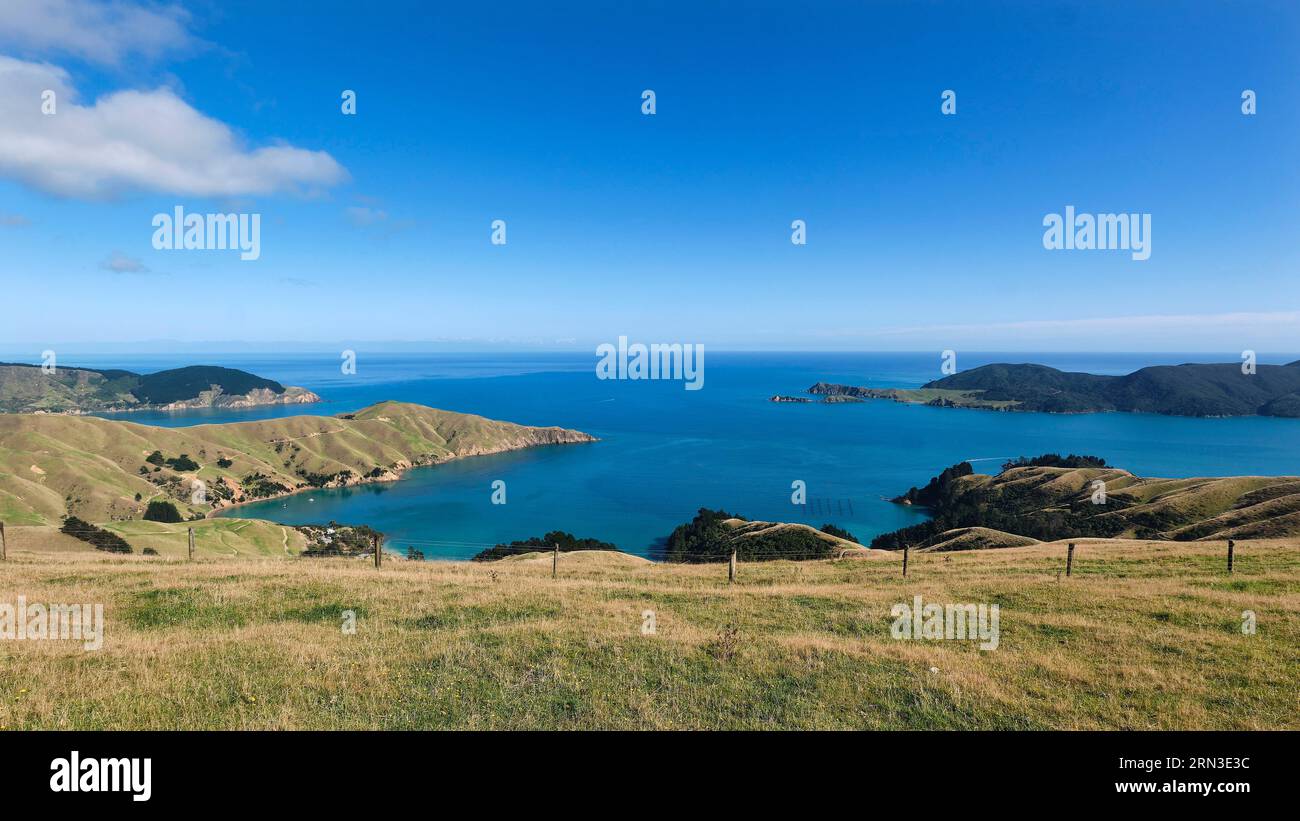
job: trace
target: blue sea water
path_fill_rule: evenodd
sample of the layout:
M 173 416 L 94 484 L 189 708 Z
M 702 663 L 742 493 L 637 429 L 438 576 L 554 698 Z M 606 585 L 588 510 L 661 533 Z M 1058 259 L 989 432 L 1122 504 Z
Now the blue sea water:
M 932 353 L 768 353 L 706 352 L 704 389 L 691 392 L 675 381 L 603 381 L 595 378 L 595 354 L 367 354 L 361 351 L 356 375 L 342 375 L 337 354 L 208 355 L 201 359 L 315 390 L 327 400 L 319 405 L 227 411 L 122 414 L 129 421 L 169 426 L 238 421 L 297 414 L 338 414 L 391 398 L 522 423 L 576 428 L 600 437 L 598 443 L 540 448 L 411 470 L 398 482 L 308 493 L 239 507 L 227 514 L 289 523 L 364 522 L 386 533 L 389 550 L 417 546 L 430 558 L 467 558 L 486 544 L 522 539 L 556 529 L 613 542 L 632 552 L 650 556 L 664 537 L 701 507 L 722 508 L 748 518 L 839 525 L 863 539 L 919 521 L 924 513 L 884 501 L 961 460 L 995 471 L 1003 459 L 1046 452 L 1094 454 L 1141 475 L 1178 477 L 1212 475 L 1300 473 L 1300 420 L 1260 418 L 1197 419 L 1138 414 L 1051 415 L 921 407 L 884 401 L 834 405 L 770 403 L 772 394 L 799 394 L 817 380 L 880 387 L 914 387 L 939 376 L 939 357 Z M 1239 360 L 1237 354 L 961 354 L 961 369 L 997 361 L 1038 362 L 1069 370 L 1121 375 L 1148 364 Z M 194 363 L 197 357 L 81 356 L 67 364 L 146 371 Z M 791 504 L 792 482 L 806 482 L 809 505 Z M 491 504 L 492 482 L 506 481 L 507 504 Z M 1281 363 L 1297 358 L 1281 356 L 1266 361 Z

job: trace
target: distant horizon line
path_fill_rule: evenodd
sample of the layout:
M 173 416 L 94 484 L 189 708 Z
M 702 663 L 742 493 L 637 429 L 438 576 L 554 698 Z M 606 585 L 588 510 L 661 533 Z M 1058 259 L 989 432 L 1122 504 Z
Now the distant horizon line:
M 327 354 L 335 356 L 346 349 L 362 353 L 407 354 L 496 354 L 543 355 L 580 354 L 596 356 L 596 344 L 589 347 L 484 347 L 479 343 L 471 347 L 462 347 L 440 343 L 400 343 L 377 341 L 330 344 L 309 342 L 272 341 L 260 343 L 209 342 L 181 342 L 160 340 L 156 342 L 104 343 L 79 342 L 71 343 L 42 343 L 32 346 L 15 343 L 0 343 L 0 361 L 23 365 L 21 357 L 30 355 L 39 364 L 43 351 L 52 350 L 59 356 L 137 355 L 174 356 L 191 355 L 262 355 L 273 356 Z M 1235 362 L 1243 352 L 1223 349 L 1163 349 L 1159 350 L 1123 349 L 1057 349 L 955 348 L 959 355 L 1123 355 L 1146 356 L 1195 355 L 1230 356 Z M 705 349 L 715 353 L 854 355 L 879 354 L 941 356 L 942 350 L 926 348 L 891 349 L 790 348 L 728 346 L 710 346 L 704 342 Z M 1256 355 L 1300 357 L 1300 348 L 1293 350 L 1255 349 Z

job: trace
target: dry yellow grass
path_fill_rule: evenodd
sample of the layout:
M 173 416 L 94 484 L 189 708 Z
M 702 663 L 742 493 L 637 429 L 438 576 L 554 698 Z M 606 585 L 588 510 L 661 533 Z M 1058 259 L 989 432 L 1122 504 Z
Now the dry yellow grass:
M 1073 577 L 1065 580 L 1063 543 L 985 551 L 914 555 L 908 580 L 891 560 L 742 564 L 737 585 L 727 586 L 725 565 L 665 566 L 599 557 L 561 558 L 559 580 L 550 579 L 550 559 L 493 563 L 391 562 L 379 571 L 361 560 L 205 559 L 191 564 L 169 558 L 115 557 L 54 544 L 36 551 L 13 548 L 0 571 L 0 602 L 103 602 L 107 614 L 104 647 L 92 652 L 71 641 L 0 641 L 0 728 L 35 728 L 1205 728 L 1300 729 L 1300 553 L 1294 540 L 1238 544 L 1237 574 L 1225 574 L 1223 544 L 1081 540 Z M 916 595 L 929 602 L 999 604 L 1001 646 L 986 653 L 967 641 L 899 641 L 890 637 L 890 607 Z M 1255 635 L 1242 635 L 1242 613 L 1258 617 Z M 355 635 L 341 629 L 348 610 L 358 617 Z M 655 634 L 645 636 L 646 611 L 653 612 Z

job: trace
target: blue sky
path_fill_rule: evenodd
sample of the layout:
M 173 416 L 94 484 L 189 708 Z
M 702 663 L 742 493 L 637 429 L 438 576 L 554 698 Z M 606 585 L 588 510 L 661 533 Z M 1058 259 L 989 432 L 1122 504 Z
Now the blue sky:
M 1300 179 L 1300 10 L 1293 3 L 1045 2 L 770 3 L 464 4 L 313 2 L 310 15 L 266 9 L 267 2 L 95 3 L 84 0 L 12 0 L 0 12 L 0 144 L 0 268 L 6 305 L 0 339 L 5 348 L 155 341 L 340 344 L 394 339 L 460 347 L 587 347 L 625 335 L 637 340 L 699 342 L 719 348 L 907 350 L 1299 350 Z M 151 218 L 180 204 L 188 211 L 260 212 L 262 257 L 246 262 L 230 251 L 155 251 Z M 1152 257 L 1136 262 L 1124 251 L 1045 251 L 1042 219 L 1070 205 L 1081 211 L 1151 213 Z M 33 116 L 45 82 L 66 86 L 54 116 Z M 490 244 L 492 219 L 507 221 L 507 245 Z M 807 221 L 807 245 L 790 243 L 792 219 Z M 342 90 L 357 91 L 357 115 L 340 113 Z M 1242 89 L 1257 92 L 1258 114 L 1241 114 Z M 641 114 L 642 90 L 656 91 L 657 114 Z M 957 92 L 957 114 L 940 113 L 943 90 Z

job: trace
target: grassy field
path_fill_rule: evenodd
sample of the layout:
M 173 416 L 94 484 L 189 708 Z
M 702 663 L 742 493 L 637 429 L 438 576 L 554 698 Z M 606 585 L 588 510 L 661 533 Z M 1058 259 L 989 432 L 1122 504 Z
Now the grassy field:
M 117 557 L 30 538 L 0 566 L 0 602 L 102 602 L 107 615 L 103 649 L 88 652 L 72 641 L 0 641 L 0 728 L 969 728 L 1300 728 L 1300 551 L 1295 540 L 1238 544 L 1236 575 L 1224 573 L 1223 544 L 1079 540 L 1074 576 L 1063 579 L 1063 544 L 949 554 L 913 554 L 909 579 L 900 578 L 898 556 L 797 563 L 743 564 L 736 585 L 727 585 L 725 566 L 663 566 L 609 553 L 562 555 L 559 580 L 550 578 L 550 556 L 488 564 L 389 561 L 380 571 L 361 560 Z M 890 637 L 890 606 L 919 594 L 932 603 L 998 603 L 1001 646 L 986 653 L 969 641 L 900 641 Z M 1242 612 L 1256 613 L 1257 633 L 1242 635 Z M 655 634 L 643 635 L 644 611 L 654 611 Z M 342 630 L 346 610 L 356 612 L 355 635 Z
M 99 526 L 125 538 L 138 554 L 148 547 L 158 552 L 159 558 L 185 559 L 188 555 L 188 528 L 195 529 L 195 558 L 296 557 L 306 546 L 306 537 L 294 528 L 260 520 L 230 519 L 208 519 L 176 524 L 136 520 L 106 523 Z M 9 550 L 16 553 L 74 552 L 95 556 L 92 548 L 85 542 L 63 534 L 51 527 L 21 526 L 7 526 L 5 531 Z

